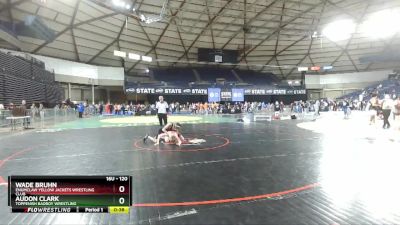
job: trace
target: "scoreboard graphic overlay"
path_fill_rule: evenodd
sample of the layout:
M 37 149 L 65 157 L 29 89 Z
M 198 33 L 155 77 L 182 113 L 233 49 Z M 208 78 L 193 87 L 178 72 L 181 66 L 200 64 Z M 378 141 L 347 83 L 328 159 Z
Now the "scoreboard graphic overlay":
M 129 213 L 129 206 L 132 205 L 132 192 L 131 188 L 132 176 L 121 176 L 116 176 L 8 176 L 8 204 L 11 208 L 12 212 L 17 213 L 109 213 Z

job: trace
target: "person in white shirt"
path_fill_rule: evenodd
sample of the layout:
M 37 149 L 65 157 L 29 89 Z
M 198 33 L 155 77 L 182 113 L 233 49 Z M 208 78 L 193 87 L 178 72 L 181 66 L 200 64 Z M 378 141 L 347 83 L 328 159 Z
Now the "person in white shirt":
M 167 102 L 164 101 L 163 96 L 159 96 L 159 101 L 157 102 L 156 103 L 157 114 L 158 116 L 160 126 L 163 126 L 163 121 L 165 126 L 167 123 L 167 108 L 169 107 Z
M 383 129 L 388 129 L 390 128 L 390 124 L 388 119 L 391 113 L 391 112 L 393 105 L 393 100 L 391 99 L 389 94 L 385 94 L 385 97 L 382 103 L 382 108 L 384 120 Z

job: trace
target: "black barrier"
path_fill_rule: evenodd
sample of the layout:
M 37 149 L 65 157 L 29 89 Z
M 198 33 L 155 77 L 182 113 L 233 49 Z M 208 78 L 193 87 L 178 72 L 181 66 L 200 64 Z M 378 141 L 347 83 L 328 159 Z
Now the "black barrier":
M 127 94 L 143 94 L 166 95 L 207 95 L 208 93 L 207 88 L 170 88 L 148 87 L 144 87 L 136 88 L 132 87 L 125 90 Z M 244 95 L 302 95 L 306 95 L 306 89 L 296 89 L 274 88 L 265 88 L 259 87 L 261 88 L 244 88 Z M 232 89 L 223 88 L 221 91 L 221 99 L 226 98 L 227 100 L 232 98 Z

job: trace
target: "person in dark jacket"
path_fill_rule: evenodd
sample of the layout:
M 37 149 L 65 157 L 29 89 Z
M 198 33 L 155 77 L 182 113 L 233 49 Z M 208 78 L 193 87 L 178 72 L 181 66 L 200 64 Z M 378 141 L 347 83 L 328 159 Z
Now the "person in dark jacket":
M 100 104 L 99 107 L 99 114 L 102 115 L 103 111 L 103 104 Z

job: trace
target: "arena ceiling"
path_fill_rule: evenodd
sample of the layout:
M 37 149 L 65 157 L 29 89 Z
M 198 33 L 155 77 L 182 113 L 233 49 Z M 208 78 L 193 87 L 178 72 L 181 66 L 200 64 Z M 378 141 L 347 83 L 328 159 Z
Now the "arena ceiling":
M 160 67 L 183 67 L 197 65 L 197 48 L 235 49 L 240 51 L 240 63 L 235 65 L 220 65 L 230 67 L 275 73 L 280 76 L 292 78 L 299 75 L 296 66 L 315 66 L 333 65 L 333 72 L 350 71 L 360 71 L 398 67 L 399 62 L 371 63 L 360 63 L 359 57 L 381 54 L 389 50 L 400 46 L 399 32 L 389 37 L 377 39 L 367 37 L 359 31 L 360 23 L 374 13 L 384 9 L 400 8 L 400 0 L 213 0 L 168 0 L 161 21 L 150 23 L 141 22 L 140 15 L 155 17 L 161 14 L 165 0 L 125 0 L 129 9 L 125 10 L 99 0 L 0 0 L 1 19 L 14 22 L 23 21 L 27 15 L 38 15 L 45 24 L 55 32 L 56 39 L 50 42 L 18 35 L 22 45 L 20 49 L 27 52 L 92 64 L 112 66 L 123 66 L 128 74 L 142 74 L 147 68 Z M 351 19 L 357 24 L 355 30 L 348 39 L 334 42 L 320 35 L 324 26 L 338 19 Z M 113 55 L 114 49 L 153 57 L 153 62 L 146 62 L 120 58 Z M 3 47 L 13 49 L 13 47 L 2 42 Z

